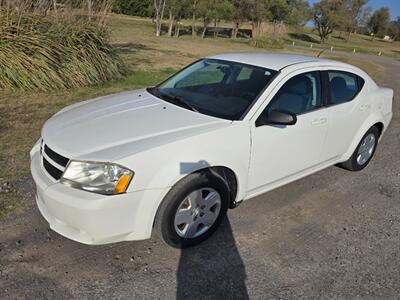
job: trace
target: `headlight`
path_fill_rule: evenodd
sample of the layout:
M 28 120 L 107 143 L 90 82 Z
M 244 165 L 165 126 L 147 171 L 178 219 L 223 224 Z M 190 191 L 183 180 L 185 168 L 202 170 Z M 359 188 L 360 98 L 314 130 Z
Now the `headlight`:
M 112 195 L 125 193 L 134 174 L 132 171 L 116 164 L 95 162 L 71 161 L 68 165 L 60 181 L 62 183 L 69 186 L 80 189 L 96 193 L 107 195 Z

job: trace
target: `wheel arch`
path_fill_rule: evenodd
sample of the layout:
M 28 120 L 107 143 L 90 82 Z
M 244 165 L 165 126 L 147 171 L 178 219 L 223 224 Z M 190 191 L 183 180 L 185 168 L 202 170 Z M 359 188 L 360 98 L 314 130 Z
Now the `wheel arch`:
M 384 128 L 384 126 L 383 122 L 378 122 L 376 123 L 370 127 L 375 126 L 376 126 L 379 131 L 379 136 L 381 136 L 383 132 Z
M 196 171 L 193 173 L 203 173 L 207 172 L 212 176 L 218 177 L 222 179 L 226 184 L 229 191 L 230 197 L 230 208 L 234 208 L 236 207 L 238 202 L 239 202 L 237 198 L 238 192 L 238 178 L 234 171 L 230 168 L 225 166 L 211 166 L 209 167 L 203 168 Z
M 343 161 L 347 161 L 351 156 L 355 150 L 364 135 L 371 127 L 376 126 L 378 129 L 380 133 L 381 136 L 383 132 L 385 127 L 381 117 L 378 115 L 371 115 L 370 118 L 369 118 L 365 121 L 357 132 L 350 146 L 347 151 L 343 156 L 342 159 Z
M 171 187 L 172 187 L 188 176 L 195 173 L 206 173 L 210 176 L 218 177 L 224 181 L 229 191 L 230 197 L 230 208 L 236 208 L 237 204 L 241 199 L 239 194 L 240 184 L 239 185 L 240 180 L 238 177 L 236 172 L 231 168 L 227 166 L 221 165 L 209 165 L 200 163 L 194 168 L 191 171 L 184 174 L 175 179 L 173 183 L 171 183 Z

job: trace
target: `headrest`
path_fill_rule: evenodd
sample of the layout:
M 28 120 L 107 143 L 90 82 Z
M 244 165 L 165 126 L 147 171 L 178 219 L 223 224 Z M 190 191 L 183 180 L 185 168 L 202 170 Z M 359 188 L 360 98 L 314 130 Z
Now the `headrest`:
M 298 95 L 304 95 L 309 93 L 312 92 L 312 88 L 311 90 L 312 84 L 310 78 L 304 75 L 300 75 L 300 76 L 295 77 L 291 80 L 290 91 Z
M 250 80 L 254 81 L 258 81 L 260 80 L 265 81 L 266 77 L 267 79 L 267 74 L 266 76 L 265 71 L 261 70 L 254 69 L 251 74 L 250 76 Z
M 335 77 L 331 79 L 331 87 L 332 85 L 333 92 L 347 89 L 347 85 L 345 80 L 341 77 Z

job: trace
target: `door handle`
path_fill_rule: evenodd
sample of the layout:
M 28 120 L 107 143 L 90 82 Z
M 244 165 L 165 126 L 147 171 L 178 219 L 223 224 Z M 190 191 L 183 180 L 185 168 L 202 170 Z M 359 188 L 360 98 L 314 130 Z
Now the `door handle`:
M 320 119 L 316 119 L 311 122 L 311 125 L 318 125 L 325 124 L 327 122 L 327 118 L 318 118 Z
M 360 107 L 360 111 L 362 111 L 366 110 L 370 108 L 370 105 L 366 104 L 367 105 L 361 105 Z

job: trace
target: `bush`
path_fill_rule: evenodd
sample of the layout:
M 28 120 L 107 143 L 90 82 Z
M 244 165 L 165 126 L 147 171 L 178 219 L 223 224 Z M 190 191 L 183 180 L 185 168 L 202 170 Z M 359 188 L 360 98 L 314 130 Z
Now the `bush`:
M 264 37 L 255 37 L 257 38 L 252 38 L 250 42 L 252 46 L 259 48 L 280 49 L 281 49 L 284 47 L 284 43 L 283 39 L 276 39 Z
M 138 16 L 145 17 L 152 17 L 153 13 L 152 11 L 152 7 L 154 4 L 152 0 L 117 0 L 114 5 L 114 9 L 113 9 L 116 13 L 120 13 L 128 15 Z
M 99 23 L 82 17 L 66 18 L 54 14 L 44 16 L 35 12 L 11 13 L 3 9 L 0 13 L 0 89 L 8 89 L 39 90 L 44 91 L 52 89 L 79 87 L 103 82 L 109 80 L 118 78 L 125 74 L 125 68 L 116 51 L 110 43 L 107 29 Z M 7 14 L 7 18 L 3 17 Z

